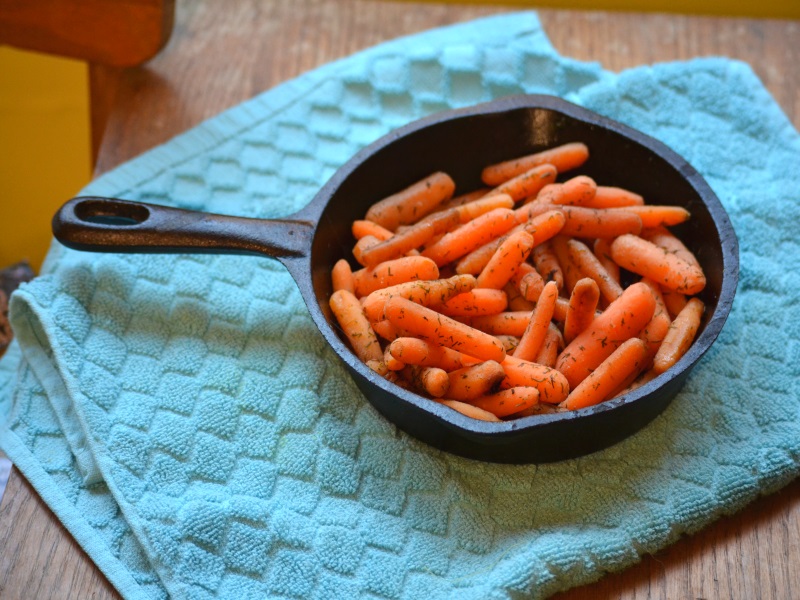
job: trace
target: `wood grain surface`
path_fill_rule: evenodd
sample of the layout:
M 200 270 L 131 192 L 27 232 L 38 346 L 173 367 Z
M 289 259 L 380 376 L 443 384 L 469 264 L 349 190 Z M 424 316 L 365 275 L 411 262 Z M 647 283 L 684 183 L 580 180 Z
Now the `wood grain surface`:
M 205 0 L 177 3 L 176 27 L 168 46 L 145 67 L 125 70 L 94 66 L 92 70 L 98 137 L 96 174 L 100 174 L 217 113 L 305 71 L 391 38 L 499 12 L 505 9 L 480 5 L 391 2 L 375 0 L 232 0 L 223 4 Z M 792 600 L 800 596 L 800 480 L 776 493 L 758 500 L 735 515 L 724 518 L 626 570 L 556 596 L 558 600 L 618 599 Z M 538 13 L 551 40 L 561 54 L 580 60 L 596 61 L 614 71 L 646 63 L 690 59 L 697 56 L 724 55 L 748 62 L 796 126 L 800 126 L 800 22 L 669 15 L 546 10 Z M 14 471 L 0 509 L 0 598 L 11 600 L 26 598 L 115 598 L 119 597 L 21 476 Z

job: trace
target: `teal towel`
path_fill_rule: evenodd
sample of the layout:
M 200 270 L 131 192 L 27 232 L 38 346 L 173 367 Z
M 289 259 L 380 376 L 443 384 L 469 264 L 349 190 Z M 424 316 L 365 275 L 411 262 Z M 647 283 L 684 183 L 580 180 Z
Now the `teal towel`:
M 718 341 L 666 412 L 639 433 L 612 448 L 580 459 L 539 466 L 488 465 L 438 452 L 400 432 L 370 408 L 317 332 L 287 271 L 274 260 L 248 257 L 96 255 L 52 247 L 42 275 L 13 295 L 11 310 L 18 341 L 0 364 L 0 439 L 6 452 L 125 598 L 320 598 L 460 599 L 541 598 L 622 568 L 790 481 L 798 472 L 800 428 L 796 382 L 800 373 L 800 275 L 786 261 L 800 252 L 794 225 L 800 215 L 800 138 L 747 65 L 722 58 L 640 67 L 618 75 L 557 55 L 532 13 L 516 13 L 440 29 L 384 44 L 304 75 L 236 107 L 94 181 L 83 193 L 116 196 L 203 210 L 259 217 L 282 217 L 303 206 L 348 156 L 390 129 L 428 113 L 521 92 L 554 93 L 633 126 L 666 142 L 702 172 L 729 212 L 741 243 L 741 281 L 733 311 Z

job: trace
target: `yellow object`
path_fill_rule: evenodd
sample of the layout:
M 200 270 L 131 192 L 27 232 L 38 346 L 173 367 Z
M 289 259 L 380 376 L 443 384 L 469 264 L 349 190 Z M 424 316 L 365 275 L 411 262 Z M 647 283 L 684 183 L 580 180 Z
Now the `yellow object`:
M 0 47 L 0 268 L 26 258 L 37 272 L 48 249 L 51 238 L 50 221 L 57 208 L 90 181 L 91 173 L 90 124 L 87 65 L 80 61 Z

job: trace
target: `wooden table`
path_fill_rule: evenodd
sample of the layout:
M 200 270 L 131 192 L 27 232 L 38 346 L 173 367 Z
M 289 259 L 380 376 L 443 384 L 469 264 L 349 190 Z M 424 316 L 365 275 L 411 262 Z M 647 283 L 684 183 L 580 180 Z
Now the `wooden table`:
M 507 10 L 499 7 L 432 3 L 422 4 L 368 0 L 238 0 L 222 3 L 195 0 L 178 3 L 174 36 L 161 54 L 143 68 L 124 70 L 92 66 L 94 121 L 102 130 L 98 148 L 96 174 L 102 173 L 215 114 L 300 73 L 391 38 Z M 760 499 L 735 516 L 721 520 L 626 570 L 557 596 L 558 600 L 667 598 L 672 599 L 800 599 L 800 484 L 799 480 L 774 495 Z M 539 15 L 554 46 L 565 56 L 601 62 L 608 69 L 619 70 L 641 64 L 711 55 L 725 55 L 749 62 L 797 128 L 800 122 L 800 22 L 636 14 L 542 10 Z M 26 598 L 92 598 L 96 600 L 119 597 L 23 478 L 14 471 L 0 509 L 0 598 L 11 600 Z

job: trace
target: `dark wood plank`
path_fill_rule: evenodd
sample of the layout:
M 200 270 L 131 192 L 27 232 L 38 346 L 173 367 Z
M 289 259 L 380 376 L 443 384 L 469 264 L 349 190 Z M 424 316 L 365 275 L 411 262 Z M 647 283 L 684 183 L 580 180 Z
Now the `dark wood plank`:
M 102 173 L 227 108 L 303 72 L 388 39 L 505 10 L 484 5 L 424 4 L 370 0 L 300 0 L 290 3 L 279 0 L 231 0 L 223 8 L 207 0 L 178 3 L 175 34 L 162 53 L 143 67 L 121 71 L 94 67 L 92 79 L 106 115 L 107 126 L 99 146 L 96 174 Z M 624 571 L 557 596 L 558 600 L 679 598 L 784 599 L 800 597 L 800 584 L 795 566 L 800 560 L 800 481 L 775 494 L 759 500 L 732 517 L 725 518 Z M 565 56 L 598 62 L 615 71 L 646 63 L 690 59 L 696 56 L 725 55 L 748 62 L 796 126 L 800 126 L 800 47 L 800 22 L 788 21 L 670 15 L 546 10 L 539 15 L 555 47 Z M 22 484 L 16 472 L 0 510 L 0 597 L 16 598 L 9 591 L 47 590 L 43 597 L 115 597 L 110 589 L 31 489 Z M 44 569 L 51 569 L 57 560 L 61 577 L 55 582 Z M 62 554 L 81 555 L 81 561 L 66 563 Z M 52 531 L 54 537 L 45 538 L 40 531 Z

